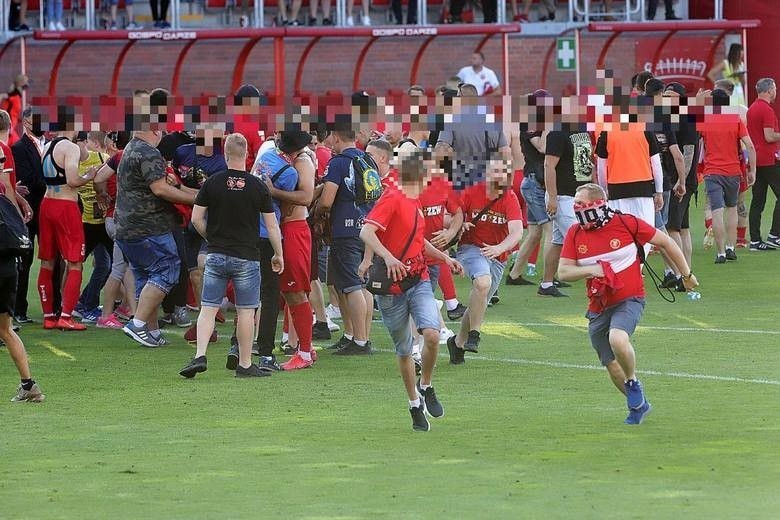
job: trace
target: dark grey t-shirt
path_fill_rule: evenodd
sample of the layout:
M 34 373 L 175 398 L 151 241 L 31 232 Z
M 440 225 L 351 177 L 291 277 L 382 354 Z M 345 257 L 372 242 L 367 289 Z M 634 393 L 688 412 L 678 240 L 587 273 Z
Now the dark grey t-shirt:
M 176 227 L 176 213 L 172 204 L 154 195 L 149 186 L 155 181 L 165 176 L 165 162 L 160 152 L 145 141 L 134 137 L 125 148 L 117 172 L 117 195 L 115 211 L 116 235 L 117 239 L 130 240 L 165 234 Z
M 468 186 L 484 180 L 487 162 L 489 157 L 489 152 L 495 153 L 498 149 L 508 145 L 500 123 L 486 123 L 484 114 L 474 113 L 470 114 L 466 113 L 456 116 L 452 124 L 448 124 L 439 134 L 437 143 L 441 142 L 449 144 L 453 149 L 456 160 L 453 164 L 452 181 L 456 188 Z

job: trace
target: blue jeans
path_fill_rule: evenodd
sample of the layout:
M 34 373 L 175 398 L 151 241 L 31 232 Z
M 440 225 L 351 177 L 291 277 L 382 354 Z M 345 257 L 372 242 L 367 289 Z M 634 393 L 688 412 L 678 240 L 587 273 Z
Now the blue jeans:
M 63 0 L 46 0 L 46 12 L 47 22 L 52 23 L 61 22 L 63 17 Z
M 543 225 L 551 220 L 546 209 L 545 194 L 545 190 L 534 177 L 529 177 L 524 178 L 521 184 L 520 191 L 526 203 L 527 213 L 527 221 L 529 225 Z
M 85 310 L 91 310 L 97 308 L 100 302 L 100 293 L 108 278 L 111 272 L 112 266 L 112 256 L 103 244 L 98 244 L 92 252 L 94 263 L 94 267 L 88 283 L 83 290 L 79 299 L 79 305 Z
M 147 283 L 167 294 L 174 285 L 178 282 L 181 264 L 174 238 L 171 232 L 165 234 L 129 240 L 117 239 L 117 243 L 132 267 L 136 280 L 136 297 L 139 297 L 143 288 Z
M 221 306 L 226 290 L 228 282 L 232 279 L 235 292 L 235 305 L 236 309 L 260 307 L 260 262 L 239 258 L 217 253 L 208 253 L 206 259 L 203 280 L 203 285 L 201 301 L 201 306 L 212 307 L 217 307 Z
M 425 329 L 439 330 L 439 311 L 435 301 L 430 281 L 425 280 L 418 283 L 401 295 L 376 295 L 375 299 L 381 313 L 383 322 L 390 334 L 394 344 L 397 356 L 402 357 L 412 356 L 412 337 L 409 322 L 410 316 L 414 321 L 419 332 Z

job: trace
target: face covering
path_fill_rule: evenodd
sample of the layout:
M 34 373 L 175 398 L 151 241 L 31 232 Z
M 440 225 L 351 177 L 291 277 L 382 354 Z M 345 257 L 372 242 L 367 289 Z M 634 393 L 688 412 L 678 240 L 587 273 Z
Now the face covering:
M 595 229 L 604 226 L 611 218 L 614 213 L 608 206 L 604 199 L 600 199 L 582 203 L 575 202 L 573 208 L 579 224 L 584 229 Z

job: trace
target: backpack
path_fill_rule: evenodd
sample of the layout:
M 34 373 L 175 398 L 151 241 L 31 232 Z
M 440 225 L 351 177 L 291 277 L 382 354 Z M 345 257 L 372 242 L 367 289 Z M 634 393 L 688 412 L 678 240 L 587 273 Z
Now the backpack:
M 383 188 L 380 175 L 376 164 L 369 154 L 360 154 L 353 157 L 343 154 L 339 154 L 351 160 L 351 173 L 350 177 L 354 176 L 354 188 L 355 204 L 359 207 L 376 202 L 380 197 L 383 191 Z
M 10 201 L 6 196 L 0 194 L 0 256 L 5 258 L 12 257 L 18 257 L 23 253 L 31 249 L 32 244 L 29 238 L 27 228 L 15 206 Z

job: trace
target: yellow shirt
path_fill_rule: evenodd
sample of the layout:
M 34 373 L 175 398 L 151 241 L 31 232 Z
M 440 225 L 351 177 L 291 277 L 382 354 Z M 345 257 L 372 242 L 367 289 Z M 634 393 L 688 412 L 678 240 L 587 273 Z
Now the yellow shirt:
M 88 224 L 105 224 L 103 212 L 98 206 L 97 201 L 97 196 L 92 180 L 78 189 L 83 206 L 82 221 Z M 79 174 L 83 176 L 92 166 L 99 166 L 103 164 L 107 158 L 107 156 L 98 152 L 90 152 L 87 159 L 79 164 Z

